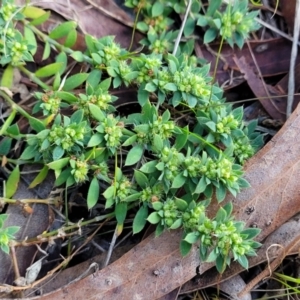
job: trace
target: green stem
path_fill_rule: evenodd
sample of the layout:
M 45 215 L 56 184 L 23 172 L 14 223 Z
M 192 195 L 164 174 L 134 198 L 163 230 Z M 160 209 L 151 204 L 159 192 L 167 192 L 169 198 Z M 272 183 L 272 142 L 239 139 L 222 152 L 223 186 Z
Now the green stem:
M 141 11 L 142 6 L 139 6 L 139 8 L 137 12 L 134 24 L 132 33 L 130 47 L 129 45 L 128 51 L 130 52 L 131 49 L 133 44 L 135 33 L 138 20 L 139 16 L 139 15 Z
M 29 120 L 38 120 L 36 121 L 40 122 L 39 120 L 33 117 L 22 108 L 13 101 L 4 91 L 0 90 L 0 96 L 4 98 L 10 105 L 12 109 L 16 111 Z
M 7 158 L 5 158 L 6 161 L 15 165 L 31 164 L 44 164 L 43 162 L 37 161 L 30 161 L 22 160 Z M 2 161 L 2 157 L 0 157 L 0 161 Z
M 55 199 L 25 199 L 19 200 L 15 199 L 11 199 L 3 197 L 0 197 L 0 203 L 11 204 L 35 203 L 51 205 L 56 205 L 58 204 L 58 200 L 54 198 Z
M 208 142 L 202 137 L 197 134 L 194 133 L 189 131 L 190 130 L 183 129 L 185 128 L 180 128 L 182 131 L 193 136 L 199 140 L 203 143 L 207 145 L 216 151 L 220 154 L 222 154 L 222 151 L 216 147 L 212 144 Z
M 8 128 L 11 124 L 15 117 L 17 112 L 14 108 L 11 113 L 2 126 L 0 130 L 0 136 L 4 135 L 4 134 Z
M 23 65 L 18 65 L 20 66 L 17 66 L 21 72 L 22 72 L 27 75 L 29 79 L 37 84 L 42 88 L 45 90 L 51 90 L 51 88 L 50 86 L 46 84 L 42 81 L 36 76 L 35 75 L 35 74 L 26 69 Z

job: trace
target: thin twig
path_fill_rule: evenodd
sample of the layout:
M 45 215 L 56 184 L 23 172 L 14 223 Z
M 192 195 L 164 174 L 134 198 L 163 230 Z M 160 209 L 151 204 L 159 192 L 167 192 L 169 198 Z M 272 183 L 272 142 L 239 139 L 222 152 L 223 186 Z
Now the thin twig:
M 175 56 L 177 52 L 180 41 L 183 33 L 184 27 L 186 23 L 189 12 L 191 7 L 192 1 L 193 0 L 189 0 L 189 1 L 184 18 L 184 20 L 183 20 L 180 28 L 179 33 L 176 39 L 173 51 L 172 55 L 173 54 Z
M 118 236 L 118 228 L 116 225 L 116 228 L 114 232 L 113 238 L 112 238 L 110 246 L 107 253 L 106 259 L 104 263 L 103 268 L 107 266 L 109 263 L 112 253 L 113 250 L 116 242 L 116 240 Z
M 292 111 L 292 107 L 293 103 L 295 88 L 295 66 L 297 57 L 298 47 L 299 36 L 300 24 L 300 0 L 296 0 L 296 7 L 294 21 L 294 32 L 292 49 L 290 63 L 289 77 L 288 86 L 288 93 L 287 108 L 286 115 L 287 113 L 287 118 L 289 117 Z

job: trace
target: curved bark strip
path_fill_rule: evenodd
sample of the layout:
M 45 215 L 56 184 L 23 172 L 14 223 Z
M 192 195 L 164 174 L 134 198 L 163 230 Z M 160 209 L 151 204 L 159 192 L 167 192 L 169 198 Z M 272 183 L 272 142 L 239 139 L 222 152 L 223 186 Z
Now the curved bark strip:
M 45 299 L 115 299 L 119 297 L 125 300 L 140 299 L 156 299 L 165 295 L 195 276 L 195 270 L 199 262 L 196 246 L 188 257 L 182 258 L 179 252 L 180 231 L 167 232 L 157 238 L 150 236 L 115 262 L 97 273 L 54 292 L 37 298 Z M 245 176 L 251 184 L 251 188 L 243 190 L 236 199 L 228 195 L 225 201 L 233 201 L 235 206 L 235 219 L 243 220 L 250 226 L 254 224 L 263 229 L 258 240 L 263 239 L 298 212 L 300 211 L 300 188 L 299 184 L 300 172 L 300 119 L 299 106 L 278 134 L 254 157 L 247 163 Z M 213 267 L 212 264 L 200 263 L 200 274 Z M 213 211 L 218 207 L 211 207 Z

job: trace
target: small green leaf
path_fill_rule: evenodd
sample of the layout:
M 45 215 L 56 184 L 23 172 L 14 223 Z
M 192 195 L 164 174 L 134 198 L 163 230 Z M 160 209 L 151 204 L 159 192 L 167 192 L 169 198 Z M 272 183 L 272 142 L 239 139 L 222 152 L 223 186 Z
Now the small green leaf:
M 53 170 L 61 170 L 69 163 L 70 159 L 69 157 L 65 157 L 47 164 L 48 167 Z
M 171 188 L 173 188 L 177 189 L 181 187 L 186 183 L 184 182 L 188 179 L 182 175 L 184 174 L 182 173 L 179 174 L 174 178 Z
M 80 110 L 76 110 L 72 115 L 70 119 L 70 124 L 74 123 L 78 124 L 83 120 L 84 114 L 84 110 L 82 109 L 78 109 Z
M 56 180 L 55 182 L 55 186 L 59 186 L 65 183 L 71 175 L 71 168 L 70 168 L 63 170 L 59 175 Z
M 184 200 L 176 197 L 174 201 L 176 206 L 179 209 L 177 210 L 184 211 L 187 209 L 188 206 L 188 203 Z
M 127 212 L 127 203 L 125 202 L 121 202 L 117 204 L 115 208 L 115 213 L 118 224 L 123 224 L 126 218 Z
M 164 224 L 163 226 L 160 222 L 156 227 L 155 233 L 155 237 L 157 237 L 161 235 L 164 231 Z
M 140 171 L 144 172 L 145 173 L 152 173 L 156 171 L 157 160 L 153 160 L 155 161 L 150 161 L 143 165 L 140 169 Z
M 186 145 L 188 137 L 188 134 L 186 130 L 183 130 L 182 134 L 179 134 L 176 136 L 175 145 L 174 145 L 176 149 L 177 150 L 179 151 L 180 150 Z M 183 129 L 188 129 L 187 126 Z
M 22 153 L 20 157 L 20 159 L 25 160 L 29 160 L 33 158 L 36 154 L 36 146 L 34 145 L 30 145 L 29 147 L 28 145 Z
M 68 33 L 64 43 L 65 48 L 66 47 L 71 48 L 75 45 L 77 38 L 77 31 L 78 30 L 74 29 L 72 30 Z
M 35 19 L 39 18 L 45 14 L 46 14 L 46 11 L 40 8 L 33 6 L 27 6 L 22 10 L 22 14 L 27 18 L 31 19 Z
M 123 146 L 129 146 L 136 142 L 137 138 L 137 135 L 132 135 L 134 136 L 130 136 L 123 144 Z
M 25 26 L 24 29 L 24 36 L 29 46 L 30 44 L 30 53 L 34 56 L 37 50 L 37 43 L 35 35 L 31 29 L 29 27 Z
M 157 211 L 161 210 L 163 207 L 163 203 L 159 201 L 155 201 L 157 202 L 153 202 L 152 205 L 153 209 Z
M 146 87 L 143 85 L 141 85 L 138 90 L 138 102 L 142 108 L 148 101 L 149 99 L 149 92 L 144 89 Z
M 97 133 L 95 133 L 90 139 L 87 145 L 87 147 L 93 147 L 97 146 L 102 142 L 104 137 L 103 138 L 103 134 Z
M 89 74 L 87 73 L 80 73 L 73 75 L 66 79 L 65 83 L 63 87 L 64 91 L 69 91 L 74 89 L 78 87 L 83 83 L 85 82 L 88 77 Z
M 111 186 L 107 188 L 103 194 L 103 195 L 106 199 L 113 198 L 115 194 L 115 187 L 113 186 Z
M 225 210 L 221 207 L 218 211 L 216 215 L 215 220 L 219 223 L 224 223 L 225 219 L 226 221 L 227 215 L 227 214 Z
M 146 175 L 138 170 L 134 170 L 134 177 L 137 184 L 143 189 L 144 189 L 149 185 L 149 181 Z
M 152 224 L 156 224 L 160 222 L 161 218 L 157 212 L 153 212 L 148 216 L 147 221 L 150 222 Z
M 78 98 L 73 94 L 68 92 L 62 91 L 57 91 L 56 94 L 58 97 L 65 101 L 69 103 L 73 103 L 78 101 Z
M 217 258 L 219 254 L 217 253 L 216 249 L 213 249 L 208 256 L 206 260 L 206 262 L 212 262 L 216 261 Z
M 217 30 L 213 28 L 209 28 L 205 33 L 204 38 L 204 43 L 207 44 L 213 41 L 217 36 Z
M 149 83 L 147 83 L 145 87 L 145 90 L 148 92 L 155 92 L 157 90 L 157 86 L 151 82 Z
M 199 194 L 203 192 L 204 192 L 207 187 L 207 184 L 204 176 L 202 176 L 202 177 L 198 183 L 194 192 L 195 194 Z
M 180 252 L 183 257 L 187 255 L 188 255 L 192 248 L 192 244 L 185 241 L 186 240 L 181 240 L 180 245 Z
M 55 161 L 59 159 L 64 155 L 65 151 L 62 147 L 58 146 L 56 146 L 53 151 L 52 156 L 53 156 L 53 160 Z
M 10 252 L 8 245 L 6 244 L 1 244 L 0 249 L 1 247 L 1 249 L 4 253 L 9 254 L 9 250 Z
M 196 21 L 196 20 L 191 17 L 189 17 L 186 22 L 185 26 L 184 27 L 184 36 L 187 37 L 191 35 L 191 33 L 192 35 L 195 29 Z
M 104 121 L 105 117 L 105 116 L 101 109 L 97 106 L 94 104 L 90 103 L 88 104 L 89 110 L 91 114 L 96 120 L 100 122 Z
M 45 129 L 46 128 L 43 122 L 35 118 L 30 118 L 29 121 L 30 126 L 34 129 L 37 133 Z
M 137 193 L 135 193 L 131 194 L 124 199 L 123 201 L 128 203 L 131 202 L 138 200 L 141 198 L 141 193 L 139 192 Z
M 63 63 L 59 62 L 55 62 L 39 69 L 35 72 L 35 76 L 40 77 L 49 77 L 56 74 L 57 73 L 62 69 L 63 65 Z
M 249 182 L 245 179 L 243 178 L 239 178 L 237 182 L 238 182 L 239 186 L 242 188 L 247 188 L 251 186 Z
M 44 13 L 41 15 L 37 17 L 36 13 L 35 16 L 35 18 L 28 24 L 35 26 L 36 26 L 40 25 L 48 20 L 51 14 L 51 12 L 49 11 L 45 12 L 44 10 Z
M 46 165 L 45 165 L 34 179 L 30 184 L 28 188 L 33 188 L 37 186 L 39 184 L 44 181 L 44 180 L 47 176 L 48 175 L 49 167 Z
M 82 52 L 80 51 L 74 51 L 70 56 L 75 60 L 78 62 L 83 62 L 84 60 L 84 56 Z
M 20 130 L 19 129 L 18 124 L 14 124 L 7 129 L 7 133 L 8 133 L 14 136 L 18 136 L 20 134 Z
M 0 155 L 7 156 L 11 149 L 12 139 L 13 138 L 8 137 L 4 137 L 0 142 Z
M 225 186 L 221 183 L 220 184 L 218 188 L 216 188 L 216 196 L 217 200 L 219 203 L 225 199 L 226 193 L 227 191 Z
M 125 163 L 125 166 L 128 166 L 136 164 L 142 157 L 144 150 L 143 146 L 139 144 L 137 144 L 131 149 L 130 150 L 127 155 Z
M 153 151 L 158 153 L 162 151 L 164 144 L 163 140 L 161 136 L 157 134 L 154 134 L 153 139 L 153 147 L 152 145 Z
M 233 210 L 233 206 L 232 202 L 228 202 L 223 208 L 226 212 L 228 217 L 232 215 L 231 214 Z
M 167 83 L 164 87 L 165 90 L 171 91 L 175 92 L 173 91 L 177 91 L 177 85 L 173 83 Z
M 182 219 L 180 218 L 176 220 L 175 221 L 170 227 L 170 229 L 175 230 L 181 227 L 182 223 Z
M 20 171 L 19 166 L 16 166 L 9 176 L 7 182 L 6 181 L 6 186 L 5 197 L 10 198 L 14 195 L 17 190 L 20 179 Z
M 144 228 L 147 221 L 148 211 L 148 206 L 146 205 L 142 205 L 136 214 L 134 219 L 133 222 L 133 234 L 135 234 L 139 232 Z
M 102 73 L 102 71 L 97 69 L 95 69 L 90 72 L 88 77 L 86 81 L 87 87 L 92 87 L 92 89 L 95 89 L 99 83 L 101 79 Z
M 188 243 L 192 244 L 198 241 L 199 239 L 199 234 L 195 232 L 190 232 L 192 233 L 188 233 L 184 239 L 184 241 L 186 241 Z
M 2 87 L 4 87 L 11 88 L 13 84 L 13 74 L 14 68 L 10 63 L 5 69 L 3 72 L 1 79 L 1 83 L 0 83 Z
M 152 17 L 157 17 L 163 14 L 164 10 L 164 6 L 161 2 L 157 1 L 155 1 L 153 6 L 152 7 L 151 11 Z
M 47 41 L 46 40 L 44 47 L 43 55 L 42 57 L 42 61 L 48 59 L 50 55 L 51 50 L 50 43 Z
M 221 255 L 219 255 L 216 259 L 216 267 L 219 273 L 222 274 L 224 271 L 226 267 L 226 263 L 225 259 L 227 259 Z
M 247 270 L 249 267 L 248 259 L 247 258 L 245 255 L 241 255 L 239 256 L 238 256 L 237 260 L 242 267 Z
M 203 15 L 199 14 L 198 16 L 197 25 L 203 27 L 207 26 L 208 24 L 207 18 Z
M 90 209 L 95 206 L 98 201 L 99 198 L 100 188 L 98 180 L 96 177 L 93 177 L 93 178 L 90 184 L 87 197 L 87 201 L 88 209 Z
M 111 77 L 110 77 L 106 79 L 101 82 L 98 86 L 98 88 L 99 88 L 103 91 L 108 91 L 109 88 L 111 84 Z
M 77 27 L 77 23 L 73 21 L 69 21 L 62 23 L 56 27 L 49 33 L 49 37 L 53 39 L 58 39 L 68 35 L 68 33 L 72 30 L 73 30 Z
M 248 228 L 244 230 L 240 233 L 243 235 L 247 235 L 247 239 L 252 239 L 258 235 L 261 231 L 261 229 L 257 228 Z

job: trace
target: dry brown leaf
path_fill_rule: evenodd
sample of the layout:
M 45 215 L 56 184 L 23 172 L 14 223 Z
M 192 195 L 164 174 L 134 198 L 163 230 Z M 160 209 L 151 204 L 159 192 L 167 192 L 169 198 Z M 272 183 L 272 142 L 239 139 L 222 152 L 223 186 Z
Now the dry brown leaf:
M 260 102 L 264 108 L 272 118 L 280 120 L 285 120 L 286 116 L 286 103 L 282 102 L 279 98 L 272 98 L 272 95 L 277 92 L 270 86 L 264 83 L 262 79 L 260 79 L 258 75 L 246 60 L 245 57 L 238 58 L 234 56 L 233 60 L 234 60 L 236 64 L 244 75 L 247 82 L 252 91 Z

